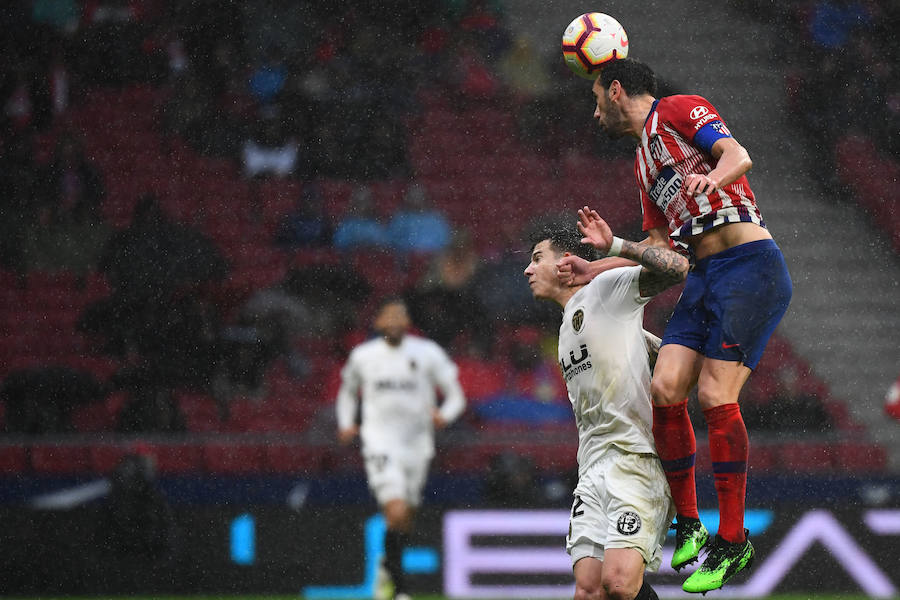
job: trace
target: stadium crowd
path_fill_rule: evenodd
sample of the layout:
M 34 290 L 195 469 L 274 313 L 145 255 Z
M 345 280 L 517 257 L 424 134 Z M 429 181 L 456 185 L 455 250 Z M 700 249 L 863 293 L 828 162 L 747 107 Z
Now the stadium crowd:
M 309 3 L 276 12 L 255 10 L 255 3 L 94 1 L 19 1 L 7 5 L 0 46 L 10 59 L 0 64 L 0 242 L 4 428 L 9 433 L 119 432 L 308 431 L 330 416 L 341 360 L 366 334 L 374 304 L 387 292 L 405 295 L 418 330 L 447 348 L 457 362 L 471 409 L 457 428 L 521 425 L 568 426 L 570 411 L 553 352 L 556 319 L 551 310 L 534 304 L 524 283 L 526 210 L 516 211 L 511 223 L 496 218 L 507 196 L 527 206 L 531 194 L 578 198 L 587 190 L 583 170 L 603 160 L 627 183 L 631 167 L 627 145 L 597 152 L 591 132 L 579 140 L 564 132 L 584 129 L 583 94 L 561 64 L 548 64 L 504 27 L 500 4 L 485 0 L 421 3 Z M 889 53 L 874 49 L 897 42 L 876 27 L 871 5 L 822 0 L 790 15 L 817 43 L 795 63 L 820 62 L 828 68 L 786 74 L 806 132 L 839 161 L 842 145 L 862 138 L 885 149 L 883 160 L 899 164 L 891 128 L 875 124 L 897 121 L 897 90 L 891 88 Z M 783 339 L 770 348 L 743 404 L 748 426 L 757 430 L 804 429 L 814 434 L 852 425 L 843 408 Z M 856 119 L 847 96 L 821 93 L 845 72 L 880 119 Z M 843 9 L 876 36 L 842 38 L 818 11 Z M 648 327 L 660 332 L 678 291 L 648 307 Z M 610 206 L 614 228 L 636 232 L 640 216 Z M 848 134 L 836 143 L 827 135 L 837 122 Z

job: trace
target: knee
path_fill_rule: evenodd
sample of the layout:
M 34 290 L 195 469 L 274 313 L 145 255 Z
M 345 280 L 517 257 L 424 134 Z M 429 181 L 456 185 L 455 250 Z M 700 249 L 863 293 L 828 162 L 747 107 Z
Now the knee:
M 601 585 L 586 585 L 576 582 L 576 586 L 573 600 L 608 600 L 604 589 Z
M 656 375 L 652 378 L 650 391 L 653 404 L 657 406 L 667 406 L 676 404 L 684 400 L 685 394 L 679 387 L 675 378 L 662 375 Z
M 733 403 L 737 403 L 738 399 L 737 397 L 716 386 L 707 384 L 698 386 L 697 394 L 700 407 L 705 410 L 725 404 Z
M 604 594 L 603 597 L 609 600 L 633 600 L 640 589 L 640 583 L 636 586 L 625 577 L 612 577 L 602 579 L 602 585 Z

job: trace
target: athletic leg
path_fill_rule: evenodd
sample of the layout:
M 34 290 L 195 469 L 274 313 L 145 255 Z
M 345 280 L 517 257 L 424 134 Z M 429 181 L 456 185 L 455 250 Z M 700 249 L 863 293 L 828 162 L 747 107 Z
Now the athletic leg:
M 393 582 L 395 595 L 404 594 L 408 592 L 402 567 L 402 553 L 408 541 L 408 536 L 413 518 L 413 511 L 407 502 L 402 499 L 393 499 L 384 504 L 383 511 L 387 527 L 385 534 L 385 566 Z
M 575 600 L 633 600 L 637 598 L 643 600 L 655 597 L 655 593 L 650 586 L 643 581 L 645 563 L 642 556 L 637 550 L 630 548 L 612 548 L 605 550 L 603 561 L 590 557 L 584 558 L 575 563 L 574 571 L 576 583 Z
M 749 444 L 747 432 L 738 403 L 738 396 L 750 373 L 750 369 L 740 363 L 713 359 L 705 359 L 698 383 L 698 398 L 707 421 L 711 457 L 719 506 L 720 517 L 719 534 L 726 541 L 735 543 L 744 542 L 743 520 L 745 499 L 747 463 L 749 455 Z
M 687 411 L 687 393 L 696 384 L 704 359 L 698 352 L 677 344 L 668 344 L 661 348 L 656 370 L 651 385 L 651 393 L 653 400 L 653 433 L 656 446 L 677 512 L 676 529 L 676 545 L 671 564 L 676 571 L 697 560 L 700 550 L 708 540 L 708 533 L 700 522 L 696 498 L 695 465 L 696 442 L 692 423 Z

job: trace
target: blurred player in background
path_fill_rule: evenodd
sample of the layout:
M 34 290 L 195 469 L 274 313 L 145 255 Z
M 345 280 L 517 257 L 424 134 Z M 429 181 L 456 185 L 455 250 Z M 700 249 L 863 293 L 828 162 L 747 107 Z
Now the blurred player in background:
M 650 398 L 650 364 L 643 326 L 643 308 L 651 297 L 686 278 L 689 260 L 672 250 L 646 245 L 630 244 L 620 253 L 643 266 L 608 269 L 588 283 L 571 286 L 559 280 L 557 262 L 565 256 L 579 256 L 585 260 L 594 256 L 593 245 L 608 247 L 613 235 L 597 213 L 586 208 L 579 211 L 581 235 L 573 229 L 547 229 L 534 236 L 530 263 L 524 272 L 534 297 L 558 303 L 564 310 L 557 351 L 579 433 L 578 478 L 566 547 L 573 563 L 576 600 L 612 599 L 622 600 L 658 598 L 654 590 L 644 580 L 644 569 L 657 570 L 661 561 L 661 549 L 675 510 L 652 438 L 652 406 Z
M 466 403 L 457 376 L 457 368 L 445 352 L 434 342 L 408 333 L 411 323 L 405 303 L 396 297 L 382 302 L 374 321 L 374 328 L 381 336 L 363 343 L 353 349 L 342 371 L 342 383 L 336 401 L 339 442 L 347 445 L 359 434 L 368 482 L 386 521 L 384 567 L 393 585 L 393 599 L 408 600 L 409 596 L 402 570 L 402 553 L 412 526 L 415 509 L 419 506 L 430 463 L 435 451 L 434 430 L 443 428 L 463 412 Z M 361 401 L 361 426 L 356 425 L 357 401 Z M 384 582 L 380 582 L 375 593 L 386 596 Z M 438 408 L 436 388 L 441 390 L 443 402 Z
M 594 116 L 601 128 L 613 137 L 630 136 L 639 140 L 634 170 L 640 191 L 646 242 L 665 249 L 672 243 L 688 251 L 694 265 L 664 335 L 651 390 L 654 407 L 654 436 L 677 509 L 676 548 L 671 565 L 677 570 L 695 560 L 709 536 L 698 517 L 694 474 L 695 438 L 686 407 L 686 397 L 695 385 L 707 423 L 711 456 L 720 513 L 719 531 L 702 566 L 683 583 L 686 592 L 704 592 L 721 587 L 732 575 L 751 564 L 754 551 L 743 525 L 749 441 L 738 403 L 739 392 L 756 366 L 773 331 L 785 313 L 792 294 L 792 285 L 782 253 L 765 227 L 745 174 L 753 165 L 746 150 L 733 137 L 716 109 L 701 96 L 683 95 L 656 98 L 656 77 L 649 67 L 633 59 L 621 59 L 606 65 L 592 87 L 596 101 Z M 590 279 L 601 267 L 602 261 L 594 266 L 570 259 L 560 269 L 574 283 Z M 608 247 L 598 247 L 609 256 L 619 256 L 627 243 L 616 237 Z

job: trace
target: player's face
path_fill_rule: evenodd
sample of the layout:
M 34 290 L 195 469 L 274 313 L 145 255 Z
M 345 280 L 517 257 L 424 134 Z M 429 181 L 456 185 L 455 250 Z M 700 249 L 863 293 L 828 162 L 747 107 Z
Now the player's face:
M 544 240 L 535 245 L 532 254 L 530 263 L 523 273 L 527 278 L 533 296 L 538 299 L 552 299 L 559 286 L 557 275 L 558 271 L 556 263 L 559 258 L 548 240 Z
M 383 307 L 376 317 L 374 324 L 375 329 L 384 336 L 387 341 L 392 344 L 399 343 L 410 326 L 411 322 L 406 307 L 401 303 L 392 303 Z
M 599 76 L 594 83 L 592 89 L 596 102 L 594 117 L 597 121 L 599 126 L 609 135 L 614 138 L 618 138 L 624 136 L 626 132 L 625 128 L 626 122 L 622 113 L 618 105 L 610 100 L 608 92 L 602 87 Z

